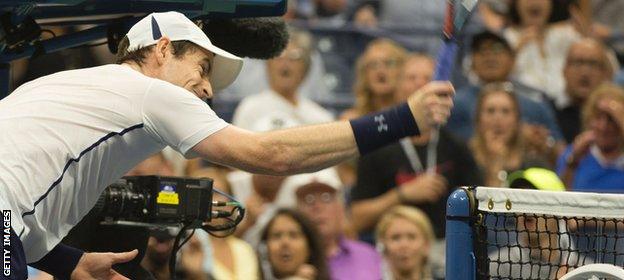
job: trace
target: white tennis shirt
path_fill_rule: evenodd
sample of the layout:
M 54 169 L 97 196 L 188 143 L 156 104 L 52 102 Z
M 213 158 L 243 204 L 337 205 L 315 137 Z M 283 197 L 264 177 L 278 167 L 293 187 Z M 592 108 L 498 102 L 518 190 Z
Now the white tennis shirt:
M 164 81 L 147 77 L 127 66 L 119 65 L 106 65 L 98 67 L 61 72 L 43 77 L 23 85 L 0 102 L 0 208 L 12 210 L 12 226 L 22 241 L 28 262 L 35 262 L 47 254 L 94 205 L 103 190 L 135 165 L 168 145 L 184 155 L 200 141 L 229 125 L 213 112 L 209 106 L 189 91 Z

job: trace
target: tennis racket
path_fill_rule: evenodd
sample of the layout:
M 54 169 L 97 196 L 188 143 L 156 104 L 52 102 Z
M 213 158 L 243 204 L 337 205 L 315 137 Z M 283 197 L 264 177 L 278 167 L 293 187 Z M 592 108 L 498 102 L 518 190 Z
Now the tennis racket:
M 437 62 L 434 74 L 434 81 L 446 81 L 450 80 L 454 65 L 456 55 L 459 48 L 457 38 L 474 9 L 478 5 L 478 0 L 447 0 L 446 12 L 443 29 L 443 43 L 437 57 Z M 427 151 L 427 173 L 436 173 L 435 169 L 437 162 L 437 155 L 436 151 L 439 138 L 439 127 L 431 131 L 430 142 Z

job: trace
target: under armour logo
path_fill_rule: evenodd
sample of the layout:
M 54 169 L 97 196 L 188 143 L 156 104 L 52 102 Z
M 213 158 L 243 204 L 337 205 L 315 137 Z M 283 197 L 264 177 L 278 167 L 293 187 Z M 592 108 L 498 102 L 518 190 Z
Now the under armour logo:
M 378 128 L 377 126 L 378 132 L 387 131 L 388 129 L 388 125 L 384 123 L 385 121 L 385 119 L 383 115 L 379 115 L 374 117 L 375 122 L 379 123 Z

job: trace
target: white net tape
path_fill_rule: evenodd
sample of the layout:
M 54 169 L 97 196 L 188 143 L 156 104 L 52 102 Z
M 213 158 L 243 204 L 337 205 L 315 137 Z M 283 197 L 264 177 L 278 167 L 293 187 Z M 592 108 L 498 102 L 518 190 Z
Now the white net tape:
M 478 187 L 476 193 L 476 197 L 478 201 L 478 210 L 486 212 L 509 213 L 528 213 L 564 216 L 606 218 L 624 218 L 624 194 L 606 194 L 574 192 L 562 192 L 531 190 L 500 188 Z

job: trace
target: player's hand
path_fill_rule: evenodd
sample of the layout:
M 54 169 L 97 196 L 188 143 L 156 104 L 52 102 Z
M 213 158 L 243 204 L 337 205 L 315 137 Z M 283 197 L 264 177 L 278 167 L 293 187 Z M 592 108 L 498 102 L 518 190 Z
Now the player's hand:
M 440 175 L 425 173 L 399 186 L 403 196 L 410 202 L 417 203 L 431 203 L 439 200 L 447 193 L 448 187 L 448 183 L 445 178 Z
M 71 275 L 71 279 L 82 280 L 127 280 L 129 279 L 113 270 L 112 267 L 114 264 L 125 263 L 130 261 L 136 257 L 139 251 L 135 249 L 135 250 L 129 252 L 117 253 L 84 253 Z
M 453 106 L 453 98 L 455 91 L 451 83 L 449 82 L 430 82 L 421 88 L 415 93 L 408 98 L 408 103 L 417 124 L 422 133 L 432 127 L 445 124 L 450 115 L 450 111 Z

